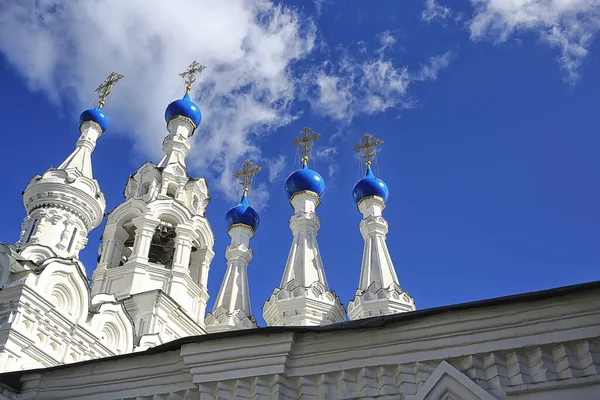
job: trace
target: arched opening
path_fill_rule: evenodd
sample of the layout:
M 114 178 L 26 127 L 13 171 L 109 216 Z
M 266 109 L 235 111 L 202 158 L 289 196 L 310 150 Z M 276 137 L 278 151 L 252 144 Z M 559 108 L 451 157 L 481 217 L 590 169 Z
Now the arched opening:
M 177 193 L 177 185 L 174 183 L 170 183 L 167 188 L 167 190 L 166 194 L 168 197 L 175 198 Z
M 163 265 L 167 268 L 171 268 L 172 266 L 175 249 L 175 237 L 176 239 L 175 225 L 161 220 L 160 224 L 158 225 L 152 238 L 148 258 L 149 262 Z
M 131 255 L 135 239 L 135 232 L 136 228 L 132 220 L 136 215 L 132 214 L 125 218 L 119 227 L 117 227 L 114 236 L 104 236 L 101 238 L 102 242 L 102 254 L 98 257 L 98 262 L 106 262 L 109 268 L 120 266 L 126 263 Z
M 140 192 L 140 197 L 145 195 L 149 193 L 150 187 L 150 182 L 145 182 L 142 186 Z
M 195 212 L 199 211 L 198 210 L 199 200 L 197 195 L 195 195 L 193 196 L 192 207 Z

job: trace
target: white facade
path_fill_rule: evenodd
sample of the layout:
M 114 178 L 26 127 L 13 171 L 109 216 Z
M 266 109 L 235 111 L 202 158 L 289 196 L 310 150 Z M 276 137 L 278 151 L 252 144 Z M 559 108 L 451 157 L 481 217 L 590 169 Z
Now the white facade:
M 134 327 L 130 316 L 113 295 L 107 293 L 92 295 L 84 266 L 77 259 L 79 252 L 87 242 L 87 233 L 101 223 L 105 207 L 105 200 L 97 182 L 92 176 L 91 157 L 96 141 L 102 134 L 101 127 L 92 122 L 84 122 L 80 128 L 81 135 L 72 154 L 57 168 L 50 168 L 43 175 L 32 178 L 22 196 L 27 213 L 19 241 L 14 245 L 0 244 L 0 323 L 0 370 L 5 371 L 55 365 L 133 352 L 134 347 Z
M 186 338 L 140 353 L 41 370 L 0 375 L 0 399 L 22 400 L 115 399 L 333 399 L 482 400 L 507 399 L 532 400 L 597 399 L 600 393 L 600 282 L 541 292 L 350 322 L 329 327 L 277 327 L 218 333 L 213 335 Z

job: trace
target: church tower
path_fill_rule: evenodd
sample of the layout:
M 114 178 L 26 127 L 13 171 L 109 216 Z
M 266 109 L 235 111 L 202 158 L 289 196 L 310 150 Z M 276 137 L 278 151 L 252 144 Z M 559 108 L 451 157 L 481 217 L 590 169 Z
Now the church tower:
M 108 128 L 108 119 L 102 109 L 105 99 L 110 93 L 112 86 L 121 79 L 122 75 L 114 73 L 96 90 L 101 96 L 98 108 L 85 110 L 80 116 L 80 136 L 74 151 L 56 168 L 50 168 L 41 176 L 35 176 L 29 183 L 23 193 L 23 201 L 27 214 L 23 222 L 20 238 L 16 245 L 20 252 L 21 256 L 35 262 L 41 262 L 51 257 L 78 258 L 79 252 L 86 245 L 88 233 L 102 222 L 106 206 L 106 201 L 97 181 L 93 178 L 92 171 L 91 155 L 96 146 L 96 142 Z
M 80 116 L 79 123 L 80 136 L 75 149 L 58 168 L 50 168 L 30 181 L 23 193 L 23 200 L 27 215 L 23 223 L 19 240 L 13 245 L 0 244 L 0 365 L 0 371 L 5 371 L 52 366 L 131 352 L 134 347 L 134 332 L 133 325 L 123 305 L 117 303 L 115 297 L 106 295 L 91 296 L 85 268 L 78 258 L 80 250 L 87 244 L 87 234 L 101 223 L 106 205 L 104 196 L 92 174 L 91 156 L 97 141 L 108 129 L 108 118 L 102 109 L 105 100 L 122 75 L 113 72 L 97 90 L 101 98 L 97 108 L 85 110 Z
M 243 187 L 243 193 L 240 203 L 228 211 L 226 215 L 226 221 L 231 242 L 226 250 L 227 270 L 212 311 L 206 318 L 206 328 L 209 333 L 237 329 L 257 328 L 256 319 L 252 314 L 247 273 L 247 268 L 253 256 L 249 243 L 258 228 L 260 220 L 258 214 L 249 204 L 247 194 L 254 177 L 262 168 L 255 165 L 248 159 L 234 175 Z
M 321 175 L 308 168 L 308 155 L 312 149 L 312 144 L 320 135 L 305 127 L 298 138 L 292 142 L 298 149 L 302 158 L 302 168 L 292 173 L 286 180 L 285 188 L 295 213 L 290 220 L 290 226 L 293 236 L 293 240 L 280 287 L 275 289 L 263 306 L 263 317 L 269 326 L 320 326 L 345 321 L 345 309 L 336 293 L 329 290 L 317 241 L 317 234 L 320 227 L 320 220 L 316 213 L 325 189 L 325 184 Z
M 195 132 L 201 121 L 201 113 L 198 107 L 190 98 L 191 87 L 197 76 L 205 67 L 195 62 L 181 75 L 187 85 L 184 97 L 171 103 L 166 110 L 165 116 L 168 133 L 163 142 L 163 159 L 156 165 L 150 162 L 141 166 L 128 180 L 124 193 L 125 201 L 110 212 L 103 234 L 98 266 L 93 275 L 92 294 L 114 294 L 118 299 L 122 299 L 135 324 L 141 348 L 152 346 L 184 336 L 205 334 L 204 319 L 208 297 L 207 286 L 210 263 L 214 255 L 213 250 L 214 240 L 212 230 L 205 216 L 205 210 L 210 198 L 205 178 L 192 178 L 188 173 L 185 162 L 190 150 L 190 138 Z
M 364 248 L 359 286 L 353 299 L 348 306 L 348 313 L 351 320 L 366 318 L 373 316 L 392 314 L 416 310 L 413 298 L 401 288 L 386 243 L 386 235 L 388 231 L 388 225 L 382 213 L 385 208 L 389 193 L 387 185 L 373 174 L 371 167 L 371 159 L 376 156 L 376 148 L 384 142 L 367 132 L 354 148 L 366 162 L 366 176 L 358 181 L 353 189 L 353 197 L 363 218 L 360 224 L 360 231 L 364 241 Z

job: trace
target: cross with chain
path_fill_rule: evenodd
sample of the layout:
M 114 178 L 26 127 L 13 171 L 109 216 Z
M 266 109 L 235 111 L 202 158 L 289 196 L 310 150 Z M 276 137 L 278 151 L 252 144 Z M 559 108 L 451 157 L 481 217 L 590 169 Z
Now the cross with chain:
M 361 158 L 366 159 L 366 164 L 369 168 L 371 164 L 371 158 L 376 157 L 376 151 L 379 146 L 384 143 L 381 139 L 375 137 L 367 132 L 359 141 L 353 148 L 353 151 L 357 152 Z
M 207 68 L 206 66 L 202 65 L 195 61 L 193 61 L 189 66 L 187 70 L 179 74 L 180 77 L 183 78 L 186 85 L 186 94 L 190 94 L 192 84 L 196 81 L 197 75 Z
M 233 175 L 238 180 L 240 185 L 242 185 L 244 189 L 244 196 L 248 195 L 248 189 L 254 178 L 257 173 L 263 169 L 249 160 L 246 160 L 243 164 L 241 168 L 236 171 Z
M 98 108 L 103 108 L 106 99 L 111 92 L 112 88 L 118 81 L 124 77 L 123 75 L 115 72 L 112 72 L 106 79 L 103 83 L 99 85 L 95 91 L 99 96 L 99 101 Z
M 322 134 L 315 132 L 309 128 L 305 127 L 300 133 L 301 134 L 290 143 L 295 146 L 299 154 L 302 155 L 302 161 L 305 166 L 308 162 L 308 155 L 313 148 L 313 144 Z

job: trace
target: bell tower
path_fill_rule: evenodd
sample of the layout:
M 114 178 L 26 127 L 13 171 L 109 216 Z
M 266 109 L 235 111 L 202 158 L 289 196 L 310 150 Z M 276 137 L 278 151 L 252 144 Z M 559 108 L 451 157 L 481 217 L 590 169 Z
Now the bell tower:
M 205 67 L 195 62 L 181 75 L 186 83 L 186 92 L 183 98 L 170 103 L 165 114 L 168 133 L 163 142 L 163 159 L 156 165 L 150 162 L 141 166 L 128 180 L 124 193 L 125 201 L 110 212 L 103 235 L 98 266 L 93 275 L 92 293 L 114 294 L 118 299 L 123 299 L 125 305 L 135 322 L 143 347 L 163 343 L 180 337 L 205 333 L 204 320 L 208 298 L 207 286 L 209 267 L 214 255 L 213 248 L 214 240 L 212 230 L 205 216 L 205 209 L 210 199 L 205 178 L 190 178 L 185 162 L 190 150 L 190 138 L 195 132 L 201 121 L 200 109 L 190 98 L 191 87 L 197 76 Z

